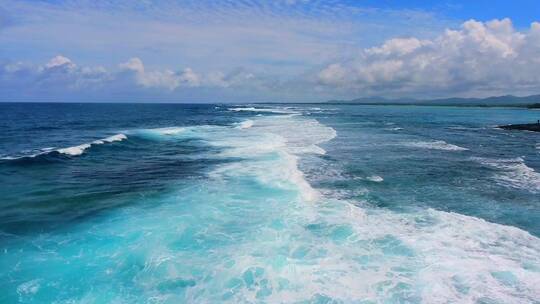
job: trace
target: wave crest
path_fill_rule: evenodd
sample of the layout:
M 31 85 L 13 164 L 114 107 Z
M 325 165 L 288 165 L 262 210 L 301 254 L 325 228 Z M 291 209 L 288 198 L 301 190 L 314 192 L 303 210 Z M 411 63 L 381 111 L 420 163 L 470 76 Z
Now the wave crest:
M 282 108 L 265 108 L 245 107 L 235 107 L 233 108 L 228 108 L 229 111 L 240 112 L 261 112 L 266 113 L 287 114 L 300 114 L 296 111 L 294 111 L 289 108 L 286 107 Z
M 450 144 L 446 142 L 441 140 L 436 140 L 438 141 L 422 141 L 406 143 L 404 145 L 409 147 L 420 148 L 439 150 L 452 151 L 464 151 L 469 150 L 469 149 L 452 144 Z
M 472 159 L 484 165 L 498 170 L 499 172 L 493 177 L 502 185 L 527 190 L 534 192 L 540 192 L 540 173 L 537 172 L 532 168 L 526 165 L 523 158 L 517 157 L 519 158 L 505 159 L 473 158 Z
M 252 120 L 245 120 L 245 121 L 238 123 L 236 127 L 238 129 L 246 129 L 250 128 L 254 125 L 254 121 Z
M 0 158 L 4 160 L 14 160 L 28 158 L 34 158 L 39 156 L 48 154 L 53 153 L 58 153 L 71 156 L 77 156 L 81 155 L 89 148 L 95 145 L 100 145 L 110 143 L 124 141 L 128 137 L 124 134 L 121 133 L 93 141 L 89 143 L 85 143 L 78 145 L 64 148 L 60 148 L 56 149 L 53 147 L 42 148 L 36 153 L 28 155 L 16 156 L 5 156 Z

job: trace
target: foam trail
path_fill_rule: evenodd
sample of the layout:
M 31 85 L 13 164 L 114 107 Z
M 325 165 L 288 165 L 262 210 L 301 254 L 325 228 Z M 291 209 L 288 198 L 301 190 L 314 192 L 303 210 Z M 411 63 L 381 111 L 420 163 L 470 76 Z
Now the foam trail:
M 293 154 L 313 153 L 318 154 L 325 154 L 325 150 L 317 145 L 331 140 L 337 136 L 335 129 L 321 124 L 316 119 L 309 119 L 295 115 L 289 115 L 287 116 L 261 118 L 257 120 L 257 131 L 262 132 L 268 132 L 281 135 L 286 140 L 287 146 L 287 151 Z
M 40 152 L 28 155 L 16 156 L 6 155 L 2 155 L 0 158 L 0 160 L 15 160 L 25 158 L 33 158 L 38 156 L 41 155 L 49 153 L 51 151 L 40 151 Z
M 75 156 L 82 155 L 86 149 L 90 148 L 91 146 L 91 144 L 82 144 L 80 145 L 71 147 L 63 148 L 56 150 L 58 152 L 62 154 L 70 155 L 71 156 Z
M 121 141 L 127 139 L 127 136 L 124 134 L 117 134 L 103 139 L 97 140 L 92 142 L 92 144 L 100 144 L 116 142 Z
M 523 158 L 517 157 L 519 158 L 507 159 L 474 158 L 471 159 L 499 171 L 494 177 L 501 185 L 528 190 L 532 192 L 540 192 L 540 173 L 537 172 L 532 168 L 526 165 Z
M 182 182 L 152 200 L 152 208 L 134 206 L 115 209 L 93 221 L 83 221 L 66 232 L 43 233 L 30 241 L 20 240 L 24 250 L 7 250 L 2 253 L 3 265 L 15 265 L 1 272 L 15 297 L 27 302 L 111 302 L 117 301 L 179 303 L 514 303 L 536 303 L 540 293 L 540 240 L 521 229 L 491 223 L 473 217 L 429 209 L 400 213 L 383 208 L 361 207 L 363 202 L 342 200 L 312 187 L 300 169 L 321 163 L 309 163 L 310 159 L 323 160 L 307 151 L 336 136 L 336 131 L 312 119 L 296 116 L 253 118 L 256 128 L 238 129 L 228 126 L 187 126 L 184 132 L 218 149 L 221 153 L 211 156 L 228 160 L 212 168 L 203 182 L 191 179 Z M 153 130 L 155 136 L 172 140 L 177 139 Z M 85 276 L 80 276 L 80 269 L 85 269 Z
M 242 122 L 237 124 L 236 128 L 239 129 L 246 129 L 250 128 L 254 125 L 254 121 L 252 120 L 246 120 Z
M 381 182 L 385 180 L 380 176 L 376 175 L 372 175 L 374 176 L 370 176 L 365 179 L 373 182 Z
M 89 148 L 93 145 L 100 145 L 102 144 L 116 142 L 125 140 L 128 137 L 124 134 L 116 134 L 116 135 L 93 141 L 93 142 L 65 148 L 63 148 L 55 150 L 56 152 L 67 155 L 73 156 L 77 156 L 81 155 Z
M 63 148 L 46 147 L 41 149 L 36 153 L 28 155 L 16 156 L 2 156 L 0 159 L 5 160 L 13 160 L 27 158 L 34 158 L 38 156 L 47 154 L 55 152 L 71 156 L 77 156 L 81 155 L 89 148 L 94 145 L 100 145 L 108 143 L 117 142 L 127 139 L 127 135 L 121 133 L 115 135 L 93 141 L 89 143 L 86 143 L 75 146 Z
M 319 197 L 319 193 L 311 187 L 305 179 L 303 174 L 298 168 L 298 157 L 303 154 L 325 154 L 324 150 L 317 145 L 333 138 L 336 134 L 334 129 L 322 125 L 313 119 L 305 119 L 295 116 L 255 118 L 238 124 L 236 128 L 245 131 L 241 137 L 228 131 L 217 128 L 206 130 L 198 129 L 199 136 L 211 137 L 209 144 L 225 148 L 220 155 L 224 157 L 244 158 L 244 162 L 224 165 L 214 172 L 213 176 L 224 175 L 230 177 L 250 176 L 262 183 L 285 189 L 297 189 L 302 200 L 313 202 Z M 245 128 L 254 124 L 258 128 Z M 278 158 L 270 157 L 277 154 Z
M 438 141 L 433 141 L 427 142 L 423 141 L 406 143 L 403 145 L 416 148 L 434 149 L 436 150 L 455 151 L 465 151 L 469 149 L 462 147 L 445 142 L 445 141 L 440 140 Z
M 82 154 L 86 151 L 85 150 L 89 148 L 93 145 L 99 145 L 107 143 L 118 142 L 127 139 L 127 136 L 124 134 L 117 134 L 115 135 L 94 141 L 91 143 L 87 143 L 76 146 L 65 148 L 57 149 L 56 151 L 60 153 L 73 156 L 77 156 Z
M 265 108 L 245 107 L 236 107 L 234 108 L 228 108 L 229 111 L 242 112 L 263 112 L 281 114 L 297 114 L 298 112 L 285 108 Z
M 171 128 L 167 128 L 153 129 L 163 135 L 175 135 L 185 131 L 185 128 L 177 127 L 169 127 Z

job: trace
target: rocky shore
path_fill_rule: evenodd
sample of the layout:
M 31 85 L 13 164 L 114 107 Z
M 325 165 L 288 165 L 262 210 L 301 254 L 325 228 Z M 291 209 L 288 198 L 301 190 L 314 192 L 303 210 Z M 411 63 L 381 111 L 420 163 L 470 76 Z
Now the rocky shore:
M 538 121 L 537 123 L 525 124 L 516 124 L 499 126 L 499 128 L 509 130 L 524 130 L 531 131 L 540 132 L 540 124 Z

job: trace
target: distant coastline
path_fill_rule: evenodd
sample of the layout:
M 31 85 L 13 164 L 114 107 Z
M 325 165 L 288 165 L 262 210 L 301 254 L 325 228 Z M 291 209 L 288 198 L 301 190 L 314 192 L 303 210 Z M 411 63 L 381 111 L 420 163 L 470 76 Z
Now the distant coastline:
M 535 108 L 540 108 L 540 94 L 521 97 L 511 95 L 487 97 L 488 98 L 456 98 L 434 99 L 420 100 L 422 99 L 391 99 L 380 97 L 372 97 L 360 98 L 349 100 L 330 100 L 324 103 L 327 104 L 340 104 L 363 105 L 403 105 L 426 106 L 450 106 L 473 107 L 510 107 Z

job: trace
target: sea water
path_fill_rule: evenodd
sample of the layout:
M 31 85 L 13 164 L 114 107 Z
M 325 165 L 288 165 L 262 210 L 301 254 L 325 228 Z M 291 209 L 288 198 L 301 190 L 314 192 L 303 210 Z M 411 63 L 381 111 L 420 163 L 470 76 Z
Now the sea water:
M 339 105 L 177 105 L 155 104 L 0 104 L 0 303 L 474 303 L 538 303 L 540 295 L 540 135 L 536 133 L 496 129 L 498 124 L 536 121 L 539 112 L 526 109 Z

